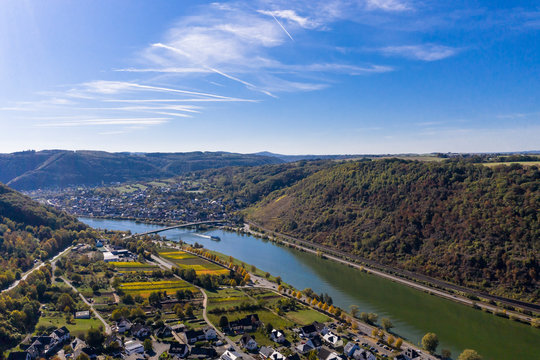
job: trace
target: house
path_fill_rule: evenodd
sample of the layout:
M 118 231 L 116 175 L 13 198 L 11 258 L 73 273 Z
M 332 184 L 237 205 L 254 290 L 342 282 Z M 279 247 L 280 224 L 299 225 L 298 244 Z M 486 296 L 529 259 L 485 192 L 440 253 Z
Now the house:
M 170 326 L 166 325 L 164 325 L 155 332 L 156 336 L 160 338 L 164 338 L 172 336 L 172 329 Z
M 171 344 L 168 352 L 171 356 L 175 356 L 180 358 L 184 358 L 188 356 L 189 354 L 189 346 L 185 344 L 181 344 L 176 342 Z
M 101 240 L 96 240 L 96 247 L 99 248 L 103 247 L 103 241 Z
M 286 360 L 301 360 L 300 356 L 296 353 L 295 353 L 291 355 L 286 358 Z
M 323 342 L 323 341 L 319 335 L 317 335 L 313 337 L 309 339 L 308 338 L 307 344 L 313 349 L 318 349 L 322 346 Z
M 274 350 L 275 349 L 269 348 L 271 347 L 262 346 L 259 351 L 259 353 L 264 359 L 268 358 L 273 354 Z
M 405 360 L 412 360 L 418 358 L 420 358 L 421 355 L 415 350 L 411 348 L 407 348 L 402 354 L 403 355 Z
M 306 338 L 310 338 L 317 335 L 318 333 L 317 329 L 316 328 L 313 324 L 304 326 L 300 329 L 302 336 Z
M 273 360 L 285 360 L 285 356 L 278 352 L 279 351 L 274 351 L 268 358 L 268 359 Z
M 70 333 L 68 329 L 64 326 L 55 330 L 51 333 L 51 336 L 57 344 L 62 344 L 70 339 Z
M 242 356 L 238 353 L 234 351 L 227 350 L 221 355 L 220 359 L 223 360 L 241 360 L 242 358 Z
M 360 347 L 354 342 L 350 341 L 345 345 L 343 353 L 348 357 L 352 357 L 355 351 L 360 350 Z
M 279 330 L 273 329 L 270 335 L 271 340 L 278 343 L 282 343 L 286 341 L 286 340 L 285 336 L 283 332 Z
M 185 338 L 187 343 L 189 344 L 193 344 L 199 341 L 205 340 L 205 334 L 203 330 L 189 330 L 185 332 Z
M 366 350 L 362 349 L 355 351 L 352 356 L 355 360 L 375 360 L 377 359 L 375 355 L 372 353 Z
M 30 354 L 26 351 L 13 351 L 15 352 L 11 352 L 8 357 L 8 360 L 31 360 L 32 358 Z
M 122 349 L 122 342 L 120 338 L 114 334 L 113 335 L 107 336 L 105 339 L 103 344 L 104 348 L 114 349 L 115 351 L 118 350 Z
M 329 330 L 327 326 L 323 323 L 320 323 L 316 321 L 311 324 L 314 326 L 316 330 L 319 334 L 324 335 L 329 332 Z
M 247 349 L 249 351 L 254 351 L 257 349 L 258 345 L 251 335 L 245 334 L 241 337 L 240 342 L 243 348 Z
M 317 358 L 320 360 L 341 360 L 341 359 L 338 354 L 332 351 L 325 348 L 320 348 L 317 353 Z
M 76 312 L 74 317 L 76 318 L 74 319 L 90 319 L 90 311 L 78 311 L 80 312 Z
M 137 324 L 131 327 L 131 334 L 134 336 L 138 338 L 144 338 L 148 337 L 151 333 L 151 330 L 145 326 L 141 324 Z
M 296 348 L 297 351 L 302 354 L 306 354 L 315 349 L 307 343 L 303 343 L 299 345 Z
M 241 319 L 229 322 L 228 330 L 231 332 L 250 332 L 255 330 L 259 327 L 260 323 L 259 318 L 257 314 L 251 314 Z
M 138 341 L 130 340 L 125 343 L 125 351 L 128 356 L 134 354 L 140 354 L 144 353 L 144 349 L 143 345 L 139 342 Z
M 132 324 L 129 320 L 123 319 L 122 320 L 116 323 L 116 329 L 118 333 L 123 333 L 130 330 L 132 326 Z
M 343 346 L 343 341 L 340 337 L 336 335 L 331 332 L 327 332 L 324 336 L 323 334 L 323 340 L 331 346 L 331 347 L 336 348 L 342 346 Z
M 77 349 L 81 349 L 87 347 L 87 346 L 86 342 L 78 338 L 76 338 L 71 342 L 71 346 L 74 351 Z
M 193 347 L 191 350 L 190 354 L 190 358 L 210 359 L 214 359 L 217 358 L 217 354 L 216 350 L 212 347 Z
M 104 253 L 103 251 L 104 260 L 102 261 L 107 262 L 116 262 L 120 260 L 119 256 L 115 255 L 109 251 L 105 251 Z
M 204 335 L 206 340 L 212 340 L 217 338 L 217 333 L 214 328 L 210 327 L 207 327 L 203 329 Z

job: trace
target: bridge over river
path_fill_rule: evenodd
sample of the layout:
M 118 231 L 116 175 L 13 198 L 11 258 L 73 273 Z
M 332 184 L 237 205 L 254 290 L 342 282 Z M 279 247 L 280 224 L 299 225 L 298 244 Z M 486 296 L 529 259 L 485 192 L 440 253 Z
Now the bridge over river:
M 133 234 L 126 237 L 127 238 L 137 237 L 147 235 L 154 234 L 162 232 L 169 230 L 186 227 L 196 226 L 198 225 L 215 224 L 222 223 L 225 221 L 221 220 L 211 220 L 207 221 L 203 221 L 187 223 L 174 225 L 157 229 L 144 232 L 140 233 Z

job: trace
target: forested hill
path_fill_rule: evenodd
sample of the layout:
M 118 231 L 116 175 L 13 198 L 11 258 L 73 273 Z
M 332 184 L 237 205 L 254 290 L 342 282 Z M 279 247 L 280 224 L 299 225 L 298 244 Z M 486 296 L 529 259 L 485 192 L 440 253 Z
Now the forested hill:
M 125 182 L 170 177 L 192 171 L 231 166 L 254 166 L 258 165 L 282 163 L 284 161 L 274 157 L 249 154 L 240 154 L 221 152 L 159 153 L 111 153 L 96 151 L 79 151 L 49 150 L 37 152 L 30 151 L 8 154 L 0 154 L 0 181 L 18 190 L 31 190 L 41 188 L 67 187 L 73 185 L 87 185 L 91 186 L 119 182 Z
M 321 244 L 346 250 L 363 257 L 459 284 L 476 288 L 496 294 L 534 301 L 540 301 L 539 271 L 540 241 L 540 172 L 536 166 L 524 167 L 517 165 L 490 168 L 483 166 L 454 161 L 439 163 L 426 163 L 393 159 L 344 163 L 325 168 L 288 187 L 275 191 L 245 212 L 247 216 L 264 227 Z
M 48 206 L 44 206 L 17 192 L 0 183 L 0 288 L 5 288 L 24 272 L 33 266 L 34 259 L 46 260 L 71 244 L 73 240 L 85 237 L 92 237 L 87 227 L 75 218 Z

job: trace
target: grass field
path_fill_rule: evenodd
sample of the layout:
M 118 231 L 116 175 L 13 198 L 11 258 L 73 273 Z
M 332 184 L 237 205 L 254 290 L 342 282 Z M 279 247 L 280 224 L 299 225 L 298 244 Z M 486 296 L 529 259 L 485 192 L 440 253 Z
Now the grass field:
M 52 326 L 59 327 L 66 326 L 72 335 L 77 336 L 84 334 L 91 328 L 98 328 L 104 326 L 99 320 L 94 318 L 88 319 L 75 319 L 72 324 L 66 324 L 65 314 L 60 312 L 44 312 L 40 318 L 36 327 L 36 328 L 42 325 L 48 327 Z
M 255 302 L 247 296 L 242 291 L 230 288 L 224 288 L 213 292 L 207 291 L 208 299 L 207 309 L 210 311 L 216 308 L 223 308 L 228 310 L 240 305 L 241 303 L 255 304 Z
M 158 267 L 154 265 L 146 264 L 138 262 L 111 262 L 110 264 L 117 270 L 121 272 L 134 272 L 141 271 L 150 272 L 154 270 L 158 269 Z
M 519 164 L 523 166 L 536 166 L 540 167 L 540 161 L 527 161 L 521 162 L 517 161 L 519 162 L 503 162 L 485 163 L 481 163 L 485 166 L 490 167 L 494 167 L 502 165 L 504 165 L 508 166 L 514 164 Z
M 135 295 L 139 295 L 143 297 L 148 297 L 152 292 L 159 291 L 163 292 L 164 291 L 169 295 L 174 295 L 177 290 L 184 290 L 188 289 L 195 293 L 199 291 L 194 287 L 188 283 L 182 280 L 164 280 L 162 281 L 134 282 L 122 283 L 119 288 L 127 294 Z
M 203 259 L 197 256 L 188 253 L 183 251 L 178 251 L 168 251 L 160 252 L 159 255 L 177 265 L 179 268 L 188 269 L 192 268 L 196 271 L 197 275 L 221 275 L 228 274 L 230 271 L 218 265 Z

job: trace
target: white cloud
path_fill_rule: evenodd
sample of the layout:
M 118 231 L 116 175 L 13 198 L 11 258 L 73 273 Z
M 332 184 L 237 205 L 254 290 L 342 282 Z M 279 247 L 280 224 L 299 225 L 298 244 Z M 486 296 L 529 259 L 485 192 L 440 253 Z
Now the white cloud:
M 366 0 L 366 7 L 371 10 L 375 10 L 394 11 L 396 12 L 401 11 L 411 10 L 410 6 L 407 2 L 396 0 Z
M 69 127 L 92 126 L 99 126 L 122 125 L 157 125 L 165 123 L 169 121 L 169 118 L 105 118 L 101 119 L 96 119 L 74 120 L 69 121 L 38 124 L 35 125 L 38 127 Z
M 259 13 L 270 16 L 286 20 L 297 24 L 303 28 L 310 29 L 316 28 L 321 25 L 307 17 L 303 17 L 299 15 L 293 10 L 276 10 L 272 11 L 268 10 L 258 10 Z
M 388 56 L 399 56 L 412 59 L 427 61 L 432 61 L 441 60 L 455 55 L 461 50 L 459 49 L 441 45 L 429 44 L 424 45 L 412 45 L 390 46 L 380 48 L 379 51 Z

